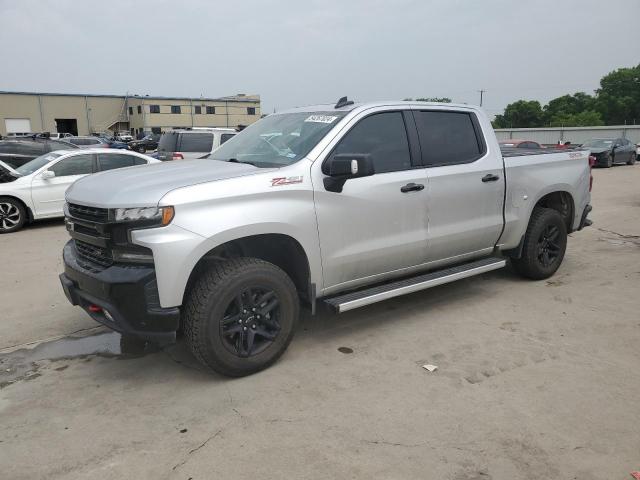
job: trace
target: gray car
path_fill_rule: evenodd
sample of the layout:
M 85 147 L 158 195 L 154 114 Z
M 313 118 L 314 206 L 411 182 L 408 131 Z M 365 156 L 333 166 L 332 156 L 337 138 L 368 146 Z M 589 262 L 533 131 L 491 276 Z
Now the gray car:
M 599 166 L 609 168 L 616 163 L 625 163 L 629 165 L 635 164 L 637 158 L 636 145 L 624 138 L 601 138 L 587 141 L 581 147 L 591 149 L 591 153 L 596 159 L 596 165 Z

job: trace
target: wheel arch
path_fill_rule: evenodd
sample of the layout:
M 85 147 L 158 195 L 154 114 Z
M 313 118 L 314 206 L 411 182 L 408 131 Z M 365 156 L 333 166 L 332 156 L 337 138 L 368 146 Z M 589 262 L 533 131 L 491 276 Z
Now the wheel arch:
M 247 257 L 258 258 L 278 266 L 291 278 L 298 292 L 300 298 L 313 306 L 315 299 L 315 286 L 311 281 L 311 269 L 308 255 L 300 242 L 290 235 L 279 233 L 264 233 L 249 235 L 229 240 L 212 248 L 199 258 L 192 269 L 184 289 L 182 304 L 186 301 L 186 296 L 197 279 L 211 264 L 228 258 Z
M 30 223 L 34 220 L 34 216 L 33 212 L 31 208 L 24 200 L 17 196 L 12 194 L 8 194 L 0 193 L 0 199 L 3 198 L 9 198 L 18 202 L 23 206 L 27 215 L 26 223 Z

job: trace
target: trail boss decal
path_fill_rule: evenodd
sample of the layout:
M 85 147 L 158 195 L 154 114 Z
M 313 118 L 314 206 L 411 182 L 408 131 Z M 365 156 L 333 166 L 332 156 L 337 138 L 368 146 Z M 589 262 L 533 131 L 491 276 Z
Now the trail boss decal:
M 276 186 L 280 186 L 294 184 L 298 184 L 303 182 L 303 176 L 295 176 L 291 177 L 281 177 L 273 178 L 271 181 L 271 185 L 272 187 Z

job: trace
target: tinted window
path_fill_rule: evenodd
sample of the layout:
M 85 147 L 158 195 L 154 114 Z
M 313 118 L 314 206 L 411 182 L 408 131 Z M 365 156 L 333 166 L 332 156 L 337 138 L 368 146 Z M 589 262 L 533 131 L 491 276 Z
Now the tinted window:
M 47 151 L 49 151 L 75 149 L 76 148 L 72 143 L 71 145 L 65 142 L 52 141 L 48 141 L 50 142 L 47 142 L 46 147 Z
M 215 114 L 215 106 L 207 106 L 206 109 L 206 113 L 209 114 Z
M 45 152 L 44 146 L 42 143 L 32 142 L 15 142 L 15 144 L 11 145 L 11 142 L 8 142 L 9 148 L 5 151 L 12 153 L 23 155 L 38 156 Z
M 256 110 L 255 107 L 247 107 L 247 114 L 250 115 L 254 115 L 256 114 Z
M 160 139 L 158 147 L 158 151 L 166 151 L 171 152 L 176 151 L 177 141 L 178 137 L 178 133 L 174 132 L 167 132 L 163 133 Z
M 350 153 L 371 154 L 373 160 L 376 173 L 381 173 L 409 169 L 411 165 L 409 149 L 405 126 L 401 112 L 389 112 L 371 115 L 362 120 L 351 129 L 340 142 L 333 153 Z
M 142 158 L 137 157 L 133 157 L 134 166 L 135 165 L 146 165 L 148 162 Z
M 213 144 L 213 134 L 209 133 L 191 133 L 187 134 L 182 134 L 178 151 L 183 152 L 210 152 Z
M 171 113 L 174 114 L 180 114 L 181 112 L 181 107 L 179 106 L 171 106 Z
M 115 169 L 132 166 L 134 165 L 134 156 L 125 154 L 98 154 L 98 170 L 101 171 Z
M 224 144 L 227 141 L 234 136 L 236 135 L 234 134 L 222 134 L 221 136 L 220 145 Z
M 150 105 L 150 113 L 160 113 L 160 106 L 158 105 Z
M 201 110 L 201 106 L 195 106 L 194 108 L 195 112 L 193 113 L 197 114 L 201 114 L 202 108 Z
M 421 149 L 424 163 L 430 165 L 440 165 L 466 163 L 476 160 L 482 153 L 479 140 L 476 135 L 471 115 L 467 113 L 460 112 L 415 111 L 414 115 L 418 130 Z
M 141 111 L 141 107 L 139 104 L 137 107 L 137 113 L 140 114 L 141 114 L 142 110 Z
M 131 107 L 128 107 L 129 114 L 132 115 L 133 113 L 133 107 L 129 106 Z
M 88 154 L 81 155 L 77 155 L 61 160 L 50 168 L 58 177 L 64 176 L 88 174 L 92 173 L 92 155 Z

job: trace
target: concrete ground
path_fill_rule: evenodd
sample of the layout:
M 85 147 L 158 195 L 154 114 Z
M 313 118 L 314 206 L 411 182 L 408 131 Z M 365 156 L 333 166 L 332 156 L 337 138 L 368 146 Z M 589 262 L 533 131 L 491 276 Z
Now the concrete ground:
M 204 373 L 180 344 L 163 352 L 117 356 L 117 335 L 105 333 L 79 309 L 69 306 L 58 284 L 62 245 L 68 238 L 60 221 L 42 223 L 0 238 L 0 387 L 0 477 L 10 479 L 119 479 L 304 478 L 321 479 L 350 478 L 486 480 L 493 479 L 626 479 L 640 464 L 640 166 L 594 170 L 593 227 L 571 235 L 565 260 L 557 274 L 547 281 L 524 281 L 506 269 L 336 316 L 328 313 L 303 318 L 301 330 L 282 359 L 270 369 L 250 377 L 232 380 Z M 420 367 L 427 362 L 440 367 L 433 374 Z

